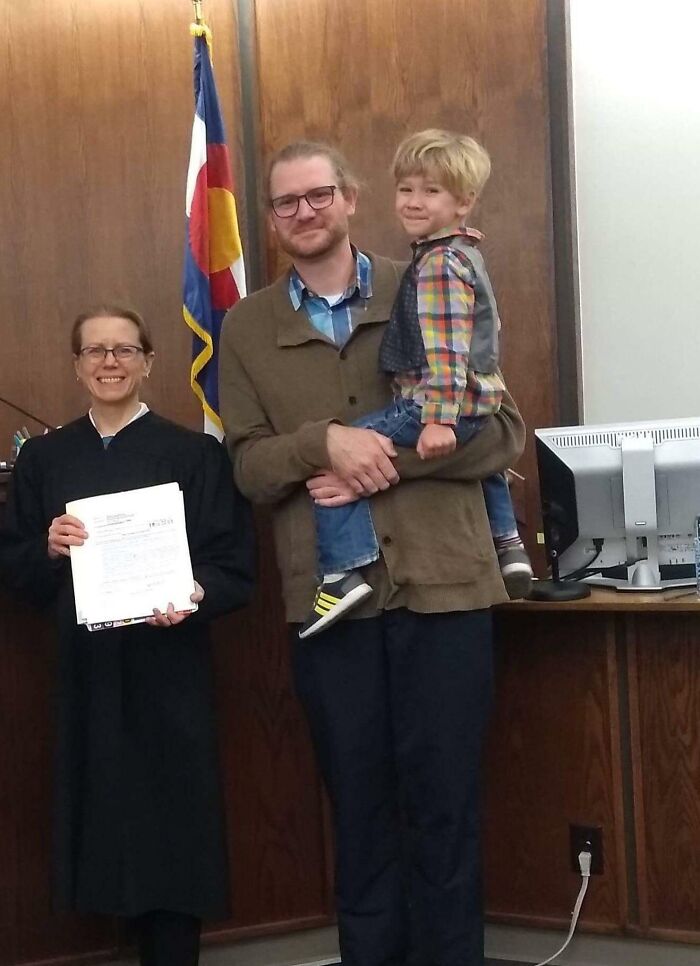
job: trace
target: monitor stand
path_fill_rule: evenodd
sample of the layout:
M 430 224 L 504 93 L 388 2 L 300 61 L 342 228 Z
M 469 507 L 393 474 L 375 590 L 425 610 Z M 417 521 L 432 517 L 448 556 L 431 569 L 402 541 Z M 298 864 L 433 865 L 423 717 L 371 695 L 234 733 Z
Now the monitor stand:
M 630 591 L 635 592 L 644 591 L 653 592 L 665 590 L 665 582 L 661 582 L 658 562 L 658 558 L 651 557 L 639 561 L 628 568 L 628 581 L 617 587 L 621 592 Z
M 620 586 L 621 590 L 653 591 L 662 589 L 658 552 L 658 531 L 656 501 L 656 484 L 654 466 L 654 437 L 649 433 L 621 438 L 625 541 L 628 561 L 634 561 L 628 565 L 628 584 Z M 643 547 L 646 551 L 646 558 L 639 559 Z

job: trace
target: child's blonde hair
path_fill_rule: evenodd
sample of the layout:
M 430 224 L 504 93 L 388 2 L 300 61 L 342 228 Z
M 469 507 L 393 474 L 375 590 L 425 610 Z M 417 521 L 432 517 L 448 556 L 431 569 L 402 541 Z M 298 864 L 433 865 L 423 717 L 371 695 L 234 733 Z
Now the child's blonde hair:
M 412 134 L 403 140 L 396 151 L 391 170 L 396 182 L 413 175 L 425 175 L 430 177 L 457 197 L 466 198 L 472 191 L 478 198 L 489 177 L 492 165 L 486 149 L 471 137 L 439 129 L 428 129 Z

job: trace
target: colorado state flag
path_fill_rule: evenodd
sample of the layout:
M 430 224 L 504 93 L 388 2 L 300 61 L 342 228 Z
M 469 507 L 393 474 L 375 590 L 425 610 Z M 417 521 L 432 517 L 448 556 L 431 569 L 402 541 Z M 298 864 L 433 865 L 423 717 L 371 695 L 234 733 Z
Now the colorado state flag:
M 191 386 L 203 405 L 206 431 L 222 438 L 223 430 L 219 414 L 218 383 L 218 350 L 221 325 L 227 310 L 246 294 L 244 263 L 237 218 L 230 161 L 213 74 L 209 47 L 204 36 L 196 36 L 194 42 L 195 111 L 186 192 L 186 228 L 183 305 L 184 319 L 193 332 L 193 358 L 191 370 Z

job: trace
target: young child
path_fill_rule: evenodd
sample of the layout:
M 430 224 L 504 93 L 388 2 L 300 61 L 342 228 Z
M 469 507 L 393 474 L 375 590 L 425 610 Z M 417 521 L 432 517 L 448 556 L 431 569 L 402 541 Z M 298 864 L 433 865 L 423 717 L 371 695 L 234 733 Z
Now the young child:
M 392 376 L 396 401 L 385 410 L 371 414 L 353 425 L 373 429 L 401 446 L 415 446 L 423 460 L 446 455 L 478 433 L 487 417 L 499 411 L 504 385 L 498 370 L 498 334 L 500 323 L 492 286 L 477 246 L 482 234 L 463 226 L 490 174 L 490 159 L 485 149 L 470 137 L 428 129 L 405 138 L 397 150 L 392 169 L 396 184 L 396 212 L 412 244 L 414 258 L 404 274 L 380 348 L 380 367 Z M 337 508 L 314 506 L 322 580 L 310 614 L 298 635 L 304 639 L 328 627 L 373 592 L 358 570 L 378 558 L 379 549 L 367 498 Z M 482 481 L 485 503 L 505 586 L 511 598 L 526 596 L 534 573 L 519 534 L 504 473 Z

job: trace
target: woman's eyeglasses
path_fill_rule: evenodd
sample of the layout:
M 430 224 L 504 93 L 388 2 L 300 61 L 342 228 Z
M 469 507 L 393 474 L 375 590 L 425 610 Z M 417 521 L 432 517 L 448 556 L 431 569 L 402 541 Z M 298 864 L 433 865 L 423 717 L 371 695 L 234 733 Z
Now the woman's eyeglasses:
M 131 361 L 135 359 L 138 354 L 144 352 L 144 348 L 132 345 L 123 344 L 112 347 L 107 347 L 95 345 L 87 346 L 80 350 L 79 355 L 84 359 L 90 362 L 97 363 L 103 362 L 106 358 L 107 354 L 111 352 L 116 361 Z

